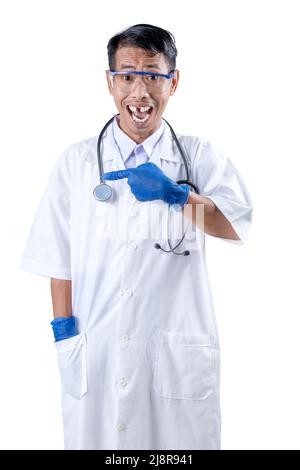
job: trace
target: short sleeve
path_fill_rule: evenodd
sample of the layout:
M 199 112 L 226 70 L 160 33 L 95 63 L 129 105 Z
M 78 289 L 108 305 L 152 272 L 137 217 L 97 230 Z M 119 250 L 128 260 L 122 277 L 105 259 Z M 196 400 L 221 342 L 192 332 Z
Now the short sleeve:
M 65 151 L 57 161 L 51 173 L 34 218 L 19 267 L 32 273 L 53 278 L 64 279 L 71 279 L 70 252 L 70 189 L 71 183 L 67 151 Z
M 236 244 L 243 244 L 248 236 L 249 231 L 252 219 L 253 206 L 250 194 L 245 182 L 240 173 L 225 153 L 221 150 L 211 145 L 209 141 L 205 141 L 200 147 L 195 159 L 192 172 L 201 195 L 211 199 L 231 224 L 240 239 L 241 240 L 233 240 L 219 237 L 228 242 Z

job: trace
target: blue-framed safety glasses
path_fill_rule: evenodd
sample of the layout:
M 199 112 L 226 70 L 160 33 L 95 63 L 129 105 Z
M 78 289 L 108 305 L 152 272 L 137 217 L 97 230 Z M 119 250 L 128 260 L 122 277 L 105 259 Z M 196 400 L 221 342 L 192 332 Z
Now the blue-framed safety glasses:
M 176 75 L 173 71 L 168 74 L 163 74 L 150 72 L 140 71 L 114 71 L 108 70 L 111 78 L 112 86 L 117 87 L 120 91 L 125 92 L 129 92 L 136 86 L 137 82 L 141 80 L 144 84 L 149 92 L 158 93 L 162 93 L 169 87 L 170 79 L 175 77 Z

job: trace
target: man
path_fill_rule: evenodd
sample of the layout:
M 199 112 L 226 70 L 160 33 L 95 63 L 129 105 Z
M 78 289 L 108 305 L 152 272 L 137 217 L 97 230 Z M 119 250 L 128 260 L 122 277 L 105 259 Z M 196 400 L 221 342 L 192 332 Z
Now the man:
M 35 273 L 50 277 L 54 316 L 52 322 L 62 384 L 62 403 L 65 449 L 220 449 L 219 340 L 205 261 L 204 233 L 241 245 L 247 237 L 252 215 L 252 205 L 248 191 L 238 171 L 227 157 L 204 139 L 176 134 L 186 153 L 192 181 L 199 190 L 199 194 L 188 184 L 176 183 L 186 178 L 183 161 L 170 130 L 162 118 L 169 99 L 176 91 L 179 79 L 174 38 L 168 31 L 152 25 L 141 24 L 132 26 L 111 38 L 108 44 L 109 69 L 106 73 L 108 87 L 119 113 L 103 135 L 102 150 L 105 182 L 111 185 L 114 197 L 106 201 L 97 201 L 93 196 L 93 191 L 99 180 L 97 161 L 97 136 L 70 146 L 56 163 L 36 215 L 20 267 Z M 154 212 L 169 213 L 183 221 L 189 221 L 198 235 L 192 249 L 187 250 L 188 240 L 182 240 L 181 256 L 155 249 L 153 236 L 138 236 L 140 228 L 151 228 L 145 215 L 150 206 Z M 121 231 L 114 235 L 109 230 L 121 225 Z M 155 238 L 161 248 L 165 247 L 160 235 Z M 169 230 L 166 239 L 173 237 Z

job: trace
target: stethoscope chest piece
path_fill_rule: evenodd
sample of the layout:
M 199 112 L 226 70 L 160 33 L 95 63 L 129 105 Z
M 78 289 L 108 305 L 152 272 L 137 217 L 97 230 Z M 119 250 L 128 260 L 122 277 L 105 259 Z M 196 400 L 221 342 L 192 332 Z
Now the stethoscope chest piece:
M 112 194 L 112 190 L 111 186 L 110 186 L 105 183 L 101 183 L 95 187 L 93 193 L 96 200 L 101 201 L 106 201 L 111 198 Z

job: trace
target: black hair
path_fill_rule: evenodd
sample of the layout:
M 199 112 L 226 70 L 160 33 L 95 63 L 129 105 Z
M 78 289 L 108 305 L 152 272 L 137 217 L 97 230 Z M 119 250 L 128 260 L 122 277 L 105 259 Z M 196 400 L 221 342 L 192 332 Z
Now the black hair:
M 133 46 L 142 48 L 149 52 L 149 57 L 158 53 L 163 53 L 170 68 L 169 72 L 176 70 L 176 60 L 177 52 L 174 35 L 168 31 L 159 27 L 148 24 L 138 24 L 127 28 L 113 36 L 109 41 L 107 46 L 109 67 L 112 72 L 115 68 L 115 55 L 116 51 L 119 46 Z

